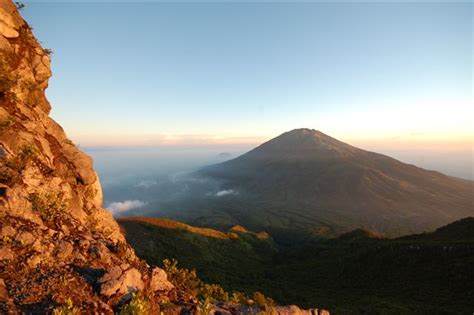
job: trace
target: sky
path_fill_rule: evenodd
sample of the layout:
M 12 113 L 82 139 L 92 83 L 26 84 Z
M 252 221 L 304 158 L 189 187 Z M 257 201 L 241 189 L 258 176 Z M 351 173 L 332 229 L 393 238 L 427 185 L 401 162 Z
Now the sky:
M 22 14 L 33 27 L 35 34 L 44 46 L 52 49 L 52 77 L 46 94 L 53 106 L 52 116 L 63 126 L 70 138 L 84 146 L 257 144 L 294 128 L 314 128 L 340 139 L 369 149 L 418 148 L 472 152 L 474 129 L 472 65 L 473 47 L 473 3 L 456 3 L 227 3 L 119 3 L 27 2 Z

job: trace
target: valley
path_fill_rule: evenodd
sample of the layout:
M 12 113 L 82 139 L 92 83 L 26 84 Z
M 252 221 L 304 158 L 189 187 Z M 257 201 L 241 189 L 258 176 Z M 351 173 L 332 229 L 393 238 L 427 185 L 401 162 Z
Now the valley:
M 474 291 L 472 287 L 474 272 L 470 267 L 474 262 L 474 217 L 452 223 L 433 232 L 390 239 L 369 231 L 358 229 L 335 238 L 311 240 L 288 247 L 281 247 L 270 238 L 259 238 L 254 234 L 234 230 L 206 232 L 184 228 L 181 223 L 160 219 L 124 219 L 118 220 L 128 240 L 139 256 L 151 264 L 159 264 L 165 259 L 175 258 L 182 267 L 195 270 L 208 283 L 220 283 L 225 289 L 247 292 L 259 291 L 284 304 L 296 304 L 302 307 L 308 307 L 317 303 L 337 314 L 402 314 L 425 313 L 461 314 L 469 312 L 474 306 Z

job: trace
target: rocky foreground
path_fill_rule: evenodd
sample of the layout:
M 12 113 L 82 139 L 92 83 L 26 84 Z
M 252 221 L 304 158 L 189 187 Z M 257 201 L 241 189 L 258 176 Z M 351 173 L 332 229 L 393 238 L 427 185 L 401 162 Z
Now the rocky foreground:
M 204 304 L 195 294 L 173 284 L 164 270 L 157 267 L 152 268 L 136 256 L 133 250 L 127 243 L 116 222 L 107 210 L 102 207 L 102 192 L 98 177 L 92 167 L 92 159 L 77 148 L 66 136 L 61 126 L 49 117 L 50 105 L 44 93 L 51 75 L 50 66 L 51 51 L 42 47 L 34 37 L 30 27 L 21 17 L 15 4 L 8 0 L 0 0 L 0 241 L 0 313 L 53 314 L 179 314 L 209 313 L 238 314 L 274 313 L 281 314 L 330 314 L 323 310 L 302 310 L 295 306 L 263 306 L 254 301 L 246 305 L 215 300 Z

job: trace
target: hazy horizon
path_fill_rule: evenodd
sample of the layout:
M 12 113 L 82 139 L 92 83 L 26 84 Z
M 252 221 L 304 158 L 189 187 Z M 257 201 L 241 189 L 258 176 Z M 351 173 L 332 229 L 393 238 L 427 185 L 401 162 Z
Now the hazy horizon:
M 472 3 L 406 3 L 396 2 L 374 3 L 155 3 L 103 3 L 29 2 L 22 12 L 46 47 L 53 49 L 52 65 L 53 75 L 46 93 L 53 106 L 52 115 L 65 129 L 69 137 L 93 156 L 104 187 L 105 205 L 133 200 L 136 204 L 117 204 L 117 207 L 140 206 L 147 202 L 140 190 L 151 185 L 168 185 L 168 177 L 191 171 L 216 162 L 218 152 L 230 152 L 235 157 L 289 130 L 300 128 L 317 129 L 337 139 L 363 149 L 388 155 L 409 164 L 467 179 L 473 179 L 474 121 L 472 98 Z

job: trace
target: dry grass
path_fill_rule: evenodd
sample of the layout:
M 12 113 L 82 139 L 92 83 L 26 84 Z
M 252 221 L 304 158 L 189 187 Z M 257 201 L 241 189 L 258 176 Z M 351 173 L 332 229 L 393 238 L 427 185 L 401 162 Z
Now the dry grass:
M 171 220 L 158 218 L 138 217 L 130 218 L 119 219 L 120 222 L 141 222 L 151 224 L 162 228 L 171 229 L 178 229 L 201 235 L 214 238 L 226 240 L 234 239 L 235 237 L 229 233 L 223 232 L 208 228 L 203 228 L 191 226 L 183 223 Z

